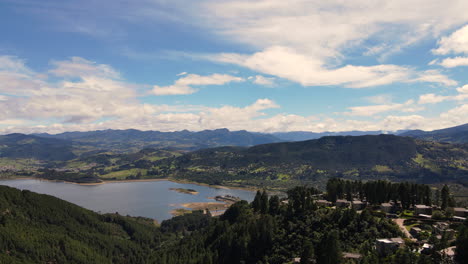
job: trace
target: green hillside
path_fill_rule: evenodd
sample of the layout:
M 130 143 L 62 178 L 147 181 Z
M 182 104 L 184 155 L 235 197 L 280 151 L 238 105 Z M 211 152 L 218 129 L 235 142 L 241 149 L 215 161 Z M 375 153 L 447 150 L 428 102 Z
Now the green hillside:
M 75 158 L 76 156 L 73 152 L 73 150 L 71 142 L 65 140 L 49 138 L 43 138 L 35 136 L 20 134 L 10 134 L 8 135 L 0 136 L 0 157 L 11 158 L 33 158 L 33 159 L 49 161 L 54 160 L 67 160 Z
M 185 179 L 213 184 L 236 185 L 262 185 L 284 187 L 302 182 L 321 183 L 332 177 L 341 177 L 351 179 L 377 179 L 410 180 L 422 183 L 430 183 L 454 181 L 464 184 L 468 184 L 468 146 L 443 143 L 421 141 L 406 137 L 400 137 L 392 135 L 377 135 L 379 136 L 337 137 L 324 137 L 320 139 L 300 142 L 270 144 L 255 146 L 250 148 L 228 147 L 207 149 L 189 153 L 175 158 L 158 161 L 155 165 L 155 174 L 165 174 L 178 179 Z
M 48 195 L 42 195 L 27 191 L 20 191 L 16 189 L 0 185 L 0 263 L 145 263 L 153 249 L 159 245 L 161 237 L 160 231 L 154 225 L 152 220 L 140 218 L 130 218 L 117 215 L 101 215 Z

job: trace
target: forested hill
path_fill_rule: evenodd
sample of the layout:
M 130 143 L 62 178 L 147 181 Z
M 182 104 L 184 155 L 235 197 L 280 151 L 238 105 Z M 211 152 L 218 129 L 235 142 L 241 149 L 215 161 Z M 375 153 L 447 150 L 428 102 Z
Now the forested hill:
M 23 191 L 0 185 L 0 263 L 145 263 L 153 249 L 159 245 L 162 239 L 160 231 L 154 225 L 153 220 L 123 217 L 118 215 L 101 215 L 51 196 L 38 194 L 28 191 Z
M 402 136 L 408 136 L 416 138 L 425 140 L 445 142 L 458 143 L 468 143 L 468 123 L 463 125 L 437 130 L 431 131 L 413 130 L 405 132 L 400 134 Z
M 350 179 L 373 179 L 386 178 L 396 180 L 412 180 L 425 183 L 444 181 L 458 181 L 466 184 L 468 179 L 468 145 L 455 145 L 444 143 L 420 141 L 409 137 L 402 137 L 389 135 L 350 137 L 352 136 L 324 137 L 320 139 L 300 142 L 281 143 L 260 145 L 248 148 L 230 147 L 207 149 L 193 152 L 171 159 L 160 160 L 156 166 L 163 172 L 173 177 L 210 183 L 234 185 L 238 182 L 254 184 L 281 185 L 286 186 L 294 182 L 320 182 L 332 177 L 342 177 Z
M 76 157 L 72 150 L 72 143 L 61 139 L 45 138 L 29 135 L 15 133 L 15 134 L 0 136 L 0 157 L 17 158 L 31 158 L 39 160 L 44 160 L 48 161 L 53 160 L 68 160 Z

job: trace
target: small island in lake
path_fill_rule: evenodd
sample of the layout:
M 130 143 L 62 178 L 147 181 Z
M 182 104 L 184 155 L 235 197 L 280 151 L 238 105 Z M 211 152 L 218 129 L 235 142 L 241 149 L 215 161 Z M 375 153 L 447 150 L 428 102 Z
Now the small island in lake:
M 175 191 L 181 193 L 189 194 L 194 195 L 195 195 L 199 194 L 199 192 L 193 189 L 177 188 L 170 188 L 170 190 Z

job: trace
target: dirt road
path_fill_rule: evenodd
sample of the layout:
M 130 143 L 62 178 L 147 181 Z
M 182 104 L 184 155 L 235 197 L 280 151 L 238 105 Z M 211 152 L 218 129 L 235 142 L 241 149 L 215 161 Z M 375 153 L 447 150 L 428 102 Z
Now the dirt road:
M 399 219 L 393 219 L 393 220 L 400 228 L 403 233 L 409 238 L 413 240 L 415 239 L 412 236 L 403 224 L 403 223 L 405 219 L 397 218 Z

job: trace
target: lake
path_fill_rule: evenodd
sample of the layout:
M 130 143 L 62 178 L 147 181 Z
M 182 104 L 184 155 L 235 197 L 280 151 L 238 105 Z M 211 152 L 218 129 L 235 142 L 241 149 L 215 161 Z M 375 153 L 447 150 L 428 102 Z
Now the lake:
M 102 213 L 113 213 L 117 212 L 122 215 L 141 216 L 152 218 L 160 221 L 168 219 L 172 217 L 170 211 L 177 208 L 183 208 L 180 204 L 184 203 L 201 202 L 214 202 L 214 200 L 207 198 L 219 195 L 230 195 L 239 197 L 244 200 L 252 201 L 255 195 L 252 191 L 233 189 L 221 189 L 193 184 L 187 184 L 168 181 L 128 182 L 114 182 L 96 185 L 82 185 L 60 182 L 43 181 L 35 179 L 16 179 L 12 180 L 0 180 L 0 185 L 5 185 L 16 188 L 54 196 L 94 211 Z M 196 195 L 186 194 L 170 190 L 170 188 L 178 188 L 193 189 L 200 193 Z

